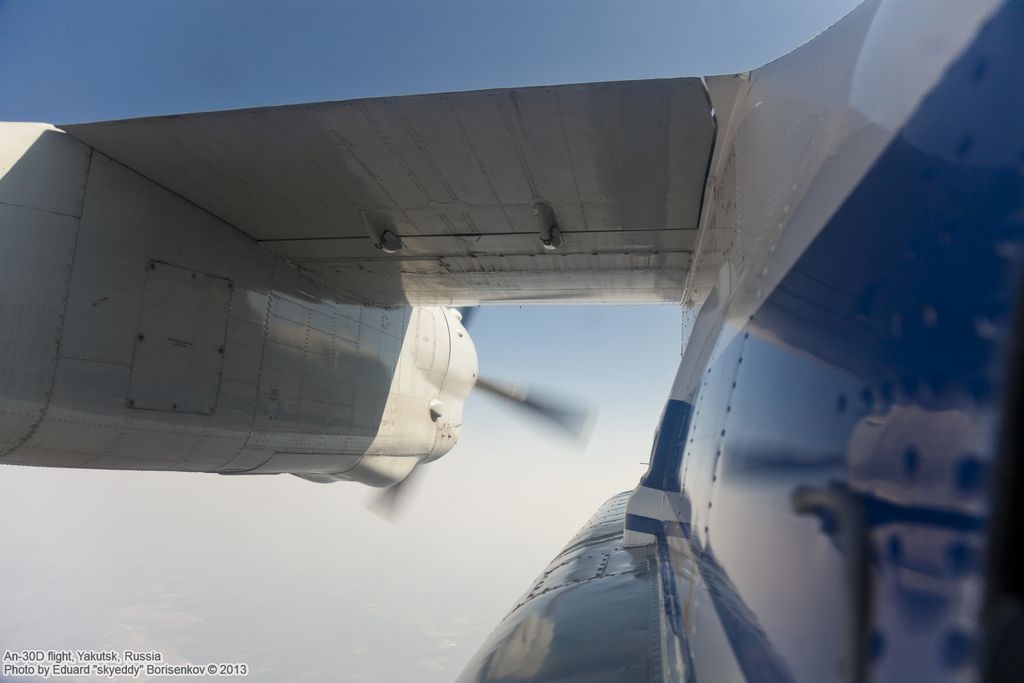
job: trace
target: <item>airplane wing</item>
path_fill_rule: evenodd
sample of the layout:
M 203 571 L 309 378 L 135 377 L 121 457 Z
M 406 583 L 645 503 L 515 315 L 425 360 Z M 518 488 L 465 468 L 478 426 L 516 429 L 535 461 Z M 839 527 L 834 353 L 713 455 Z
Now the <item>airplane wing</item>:
M 490 635 L 456 681 L 460 683 L 480 683 L 494 681 L 638 683 L 671 679 L 675 659 L 667 649 L 673 643 L 661 637 L 662 607 L 679 598 L 666 591 L 656 560 L 658 547 L 623 548 L 623 530 L 626 504 L 631 492 L 626 491 L 608 499 L 552 561 Z
M 340 294 L 367 304 L 472 304 L 486 302 L 680 302 L 694 244 L 715 129 L 709 97 L 701 78 L 681 78 L 409 96 L 169 116 L 61 126 L 66 132 L 233 225 Z

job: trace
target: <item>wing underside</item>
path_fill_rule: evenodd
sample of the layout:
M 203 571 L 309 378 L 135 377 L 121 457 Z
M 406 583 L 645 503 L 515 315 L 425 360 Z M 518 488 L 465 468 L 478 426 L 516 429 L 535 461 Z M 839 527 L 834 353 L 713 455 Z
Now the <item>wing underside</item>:
M 334 290 L 360 302 L 380 305 L 503 302 L 679 302 L 693 251 L 715 127 L 706 89 L 699 78 L 683 78 L 396 97 L 194 114 L 61 126 L 71 135 L 228 222 Z M 549 250 L 540 240 L 546 223 L 558 225 L 563 243 Z M 386 232 L 400 239 L 401 249 L 391 254 L 377 247 Z

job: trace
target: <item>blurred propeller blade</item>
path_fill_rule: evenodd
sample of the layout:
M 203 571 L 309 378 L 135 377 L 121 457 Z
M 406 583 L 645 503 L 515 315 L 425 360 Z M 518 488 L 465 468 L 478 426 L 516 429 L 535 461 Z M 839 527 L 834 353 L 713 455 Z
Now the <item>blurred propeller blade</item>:
M 478 306 L 464 306 L 456 309 L 459 313 L 461 317 L 462 327 L 468 331 L 472 320 L 479 308 Z
M 481 377 L 476 381 L 476 387 L 486 392 L 511 402 L 542 418 L 577 439 L 582 439 L 591 420 L 591 410 L 581 403 L 546 395 L 536 389 L 522 389 L 518 387 L 504 385 Z
M 410 486 L 411 482 L 417 477 L 420 467 L 416 465 L 405 478 L 382 490 L 368 505 L 369 510 L 379 517 L 390 522 L 396 522 L 409 496 L 410 491 L 414 489 L 416 485 Z

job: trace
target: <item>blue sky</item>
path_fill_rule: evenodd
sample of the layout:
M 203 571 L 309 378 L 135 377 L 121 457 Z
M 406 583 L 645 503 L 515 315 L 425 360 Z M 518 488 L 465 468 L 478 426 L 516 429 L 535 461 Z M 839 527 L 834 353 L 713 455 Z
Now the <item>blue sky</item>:
M 360 97 L 497 87 L 735 72 L 760 65 L 805 41 L 847 12 L 854 1 L 788 0 L 766 3 L 741 0 L 412 0 L 269 2 L 262 0 L 113 0 L 82 2 L 71 0 L 1 0 L 0 9 L 0 119 L 69 122 Z
M 677 307 L 490 307 L 474 318 L 472 331 L 484 373 L 496 378 L 535 382 L 584 398 L 599 412 L 594 434 L 585 448 L 571 443 L 483 396 L 471 396 L 460 445 L 427 469 L 401 521 L 389 526 L 364 510 L 370 492 L 353 484 L 317 485 L 291 478 L 0 468 L 0 518 L 21 521 L 0 526 L 0 582 L 19 589 L 0 593 L 0 648 L 154 648 L 186 661 L 247 661 L 254 669 L 249 681 L 451 681 L 519 594 L 606 497 L 634 486 L 644 468 L 652 435 L 678 360 L 680 321 Z M 758 66 L 809 39 L 851 9 L 856 2 L 720 0 L 484 0 L 337 2 L 0 0 L 0 120 L 67 122 L 407 93 L 732 72 Z

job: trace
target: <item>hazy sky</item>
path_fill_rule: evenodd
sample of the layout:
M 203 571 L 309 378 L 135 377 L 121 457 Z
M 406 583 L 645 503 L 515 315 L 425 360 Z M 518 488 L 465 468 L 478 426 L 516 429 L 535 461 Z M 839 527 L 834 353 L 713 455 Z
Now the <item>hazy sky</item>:
M 604 499 L 637 483 L 678 361 L 680 319 L 676 307 L 511 308 L 484 309 L 472 329 L 483 371 L 497 378 L 532 380 L 587 398 L 600 413 L 593 437 L 584 450 L 484 397 L 471 397 L 459 447 L 428 468 L 400 523 L 386 524 L 364 510 L 369 490 L 351 484 L 317 485 L 294 478 L 0 468 L 0 648 L 150 648 L 186 661 L 248 661 L 255 681 L 450 681 L 528 584 Z M 732 72 L 757 66 L 804 42 L 849 10 L 857 2 L 720 0 L 465 0 L 457 2 L 259 2 L 254 0 L 96 1 L 0 0 L 0 120 L 67 122 L 305 101 L 490 87 Z
M 372 491 L 355 484 L 318 485 L 289 476 L 240 477 L 194 474 L 102 472 L 0 467 L 0 615 L 0 648 L 153 648 L 185 661 L 247 661 L 257 681 L 451 681 L 527 585 L 609 495 L 633 487 L 644 469 L 657 417 L 671 384 L 679 352 L 679 309 L 664 306 L 519 308 L 481 310 L 471 325 L 483 371 L 496 378 L 533 379 L 589 401 L 601 414 L 586 450 L 486 396 L 471 396 L 461 443 L 443 459 L 426 467 L 397 524 L 384 523 L 365 509 Z

